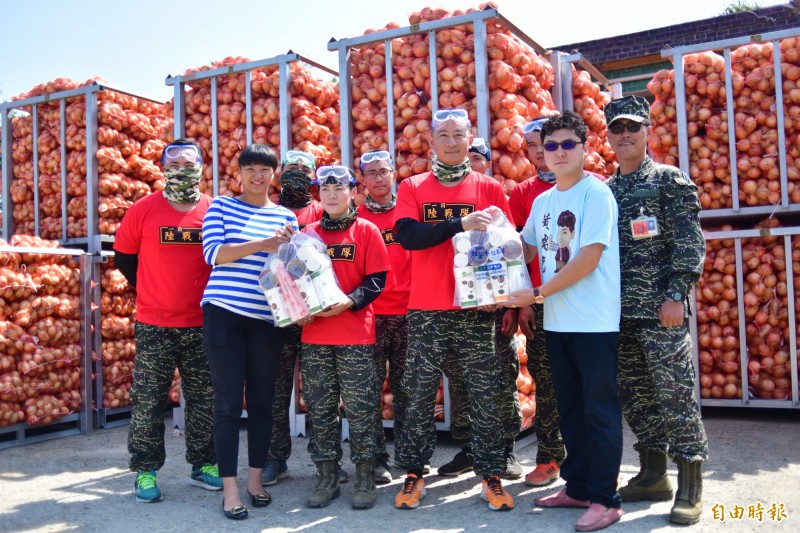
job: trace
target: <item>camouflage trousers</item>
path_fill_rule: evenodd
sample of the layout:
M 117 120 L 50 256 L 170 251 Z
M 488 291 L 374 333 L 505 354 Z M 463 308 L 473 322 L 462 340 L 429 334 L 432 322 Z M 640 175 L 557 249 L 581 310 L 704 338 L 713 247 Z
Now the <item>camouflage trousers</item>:
M 526 340 L 526 352 L 528 356 L 527 366 L 536 386 L 535 401 L 536 399 L 535 430 L 537 438 L 537 449 L 536 464 L 544 464 L 555 462 L 560 465 L 565 460 L 566 452 L 559 428 L 560 420 L 558 412 L 550 362 L 548 357 L 543 322 L 543 305 L 533 305 L 534 309 L 536 330 L 534 338 Z
M 434 409 L 436 396 L 442 373 L 450 379 L 462 380 L 465 384 L 472 422 L 470 441 L 475 460 L 475 470 L 478 475 L 500 474 L 504 468 L 504 439 L 502 423 L 497 411 L 502 391 L 502 371 L 494 346 L 494 318 L 492 313 L 475 310 L 432 311 L 410 310 L 408 314 L 409 332 L 405 379 L 408 395 L 405 424 L 396 445 L 396 460 L 412 469 L 420 469 L 430 461 L 436 442 L 436 433 Z
M 385 434 L 380 414 L 381 408 L 380 400 L 383 386 L 386 375 L 386 362 L 389 361 L 389 384 L 393 397 L 392 403 L 393 417 L 393 431 L 395 436 L 399 435 L 403 428 L 405 416 L 405 406 L 407 399 L 407 393 L 403 388 L 402 378 L 406 368 L 406 355 L 408 340 L 408 324 L 406 315 L 376 315 L 376 335 L 377 341 L 374 352 L 378 401 L 376 408 L 379 414 L 376 429 L 378 452 L 377 458 L 389 461 L 389 455 L 386 448 Z
M 517 354 L 517 342 L 515 337 L 503 335 L 501 331 L 502 318 L 507 309 L 501 309 L 495 313 L 495 350 L 500 362 L 502 375 L 501 392 L 497 409 L 503 428 L 504 443 L 506 450 L 513 450 L 515 441 L 521 427 L 522 420 L 517 386 L 516 381 L 520 368 L 519 360 Z M 448 378 L 450 405 L 450 436 L 464 447 L 470 442 L 471 426 L 470 406 L 466 383 L 462 373 L 454 372 L 452 378 Z
M 132 471 L 157 471 L 163 466 L 166 457 L 164 441 L 165 427 L 163 417 L 176 366 L 181 374 L 181 386 L 185 402 L 185 427 L 186 461 L 195 467 L 216 463 L 214 443 L 214 397 L 211 377 L 205 352 L 202 327 L 186 328 L 159 327 L 137 322 L 135 329 L 136 355 L 131 394 L 132 412 L 128 435 L 128 450 L 131 455 L 129 467 Z
M 704 461 L 708 459 L 708 443 L 701 418 L 699 406 L 694 395 L 695 375 L 692 359 L 690 334 L 686 324 L 679 327 L 668 328 L 661 326 L 657 320 L 636 320 L 622 318 L 620 325 L 620 332 L 618 344 L 619 360 L 619 392 L 626 420 L 637 438 L 636 449 L 668 450 L 671 457 L 694 461 Z
M 292 444 L 290 433 L 289 413 L 291 408 L 291 396 L 294 384 L 295 368 L 301 354 L 301 340 L 302 327 L 294 325 L 285 328 L 284 346 L 281 352 L 273 399 L 272 413 L 273 419 L 273 425 L 271 441 L 269 450 L 269 458 L 274 460 L 285 461 L 290 457 Z M 307 449 L 310 455 L 314 447 L 314 439 L 309 439 Z M 342 454 L 340 445 L 339 460 Z
M 353 463 L 373 460 L 378 454 L 375 431 L 379 414 L 376 406 L 379 402 L 375 381 L 374 345 L 327 345 L 303 344 L 301 359 L 304 397 L 310 413 L 314 429 L 312 436 L 315 447 L 311 452 L 313 462 L 341 459 L 339 413 L 340 396 L 345 405 L 349 426 L 351 457 Z

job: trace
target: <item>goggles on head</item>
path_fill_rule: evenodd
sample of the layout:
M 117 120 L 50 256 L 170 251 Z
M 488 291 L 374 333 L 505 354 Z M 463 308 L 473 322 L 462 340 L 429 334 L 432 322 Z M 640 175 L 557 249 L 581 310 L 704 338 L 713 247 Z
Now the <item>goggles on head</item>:
M 375 161 L 388 161 L 391 166 L 391 155 L 388 151 L 382 150 L 376 150 L 378 151 L 373 151 L 362 154 L 360 158 L 360 167 L 363 172 L 364 165 L 371 163 Z
M 464 124 L 468 127 L 471 125 L 468 112 L 466 110 L 458 108 L 443 108 L 445 109 L 440 109 L 433 114 L 432 120 L 432 124 L 434 127 L 448 120 L 453 120 L 459 123 Z
M 348 167 L 340 165 L 322 166 L 316 172 L 316 179 L 312 181 L 312 185 L 317 184 L 321 186 L 326 185 L 337 184 L 349 186 L 354 186 L 357 182 L 354 173 Z
M 469 149 L 469 152 L 475 152 L 483 156 L 488 160 L 491 161 L 491 152 L 489 147 L 484 139 L 480 137 L 475 137 Z
M 523 127 L 523 133 L 526 135 L 533 132 L 541 131 L 544 124 L 547 122 L 548 118 L 539 118 L 527 123 Z
M 189 159 L 193 159 L 202 164 L 202 156 L 197 146 L 193 144 L 169 144 L 164 149 L 161 159 L 162 167 L 167 159 L 176 159 L 183 156 Z
M 288 150 L 284 156 L 281 165 L 281 169 L 290 164 L 299 164 L 314 170 L 316 169 L 315 160 L 314 156 L 306 152 L 298 150 Z

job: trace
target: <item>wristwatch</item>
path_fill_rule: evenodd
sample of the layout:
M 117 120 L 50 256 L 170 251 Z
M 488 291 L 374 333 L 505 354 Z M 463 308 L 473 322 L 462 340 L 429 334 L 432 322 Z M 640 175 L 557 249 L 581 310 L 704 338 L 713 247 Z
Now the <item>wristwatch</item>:
M 685 295 L 679 291 L 677 290 L 668 294 L 667 297 L 670 300 L 677 302 L 683 303 L 685 299 Z
M 534 295 L 534 303 L 537 304 L 542 304 L 544 301 L 544 296 L 541 295 L 539 291 L 539 287 L 533 289 Z

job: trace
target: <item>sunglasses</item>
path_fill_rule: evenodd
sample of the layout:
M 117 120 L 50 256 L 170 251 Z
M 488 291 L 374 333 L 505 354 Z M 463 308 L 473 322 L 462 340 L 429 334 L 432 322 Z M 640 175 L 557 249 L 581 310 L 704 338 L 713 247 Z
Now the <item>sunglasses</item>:
M 312 185 L 315 184 L 321 185 L 330 184 L 353 185 L 357 183 L 353 172 L 347 167 L 339 165 L 332 165 L 330 166 L 324 166 L 317 169 L 316 174 L 317 179 L 312 181 Z
M 631 122 L 625 123 L 619 122 L 615 122 L 608 126 L 608 130 L 612 133 L 617 134 L 623 133 L 626 129 L 631 133 L 635 133 L 640 131 L 643 126 L 646 125 L 642 122 Z
M 561 142 L 550 141 L 543 144 L 544 150 L 550 152 L 556 152 L 560 148 L 566 151 L 572 150 L 577 146 L 584 143 L 582 142 L 569 139 Z
M 547 122 L 548 118 L 540 118 L 527 123 L 523 127 L 523 133 L 526 135 L 532 132 L 541 131 L 543 125 Z
M 285 155 L 282 162 L 282 166 L 290 164 L 300 164 L 315 170 L 315 158 L 310 154 L 306 152 L 298 150 L 288 150 Z

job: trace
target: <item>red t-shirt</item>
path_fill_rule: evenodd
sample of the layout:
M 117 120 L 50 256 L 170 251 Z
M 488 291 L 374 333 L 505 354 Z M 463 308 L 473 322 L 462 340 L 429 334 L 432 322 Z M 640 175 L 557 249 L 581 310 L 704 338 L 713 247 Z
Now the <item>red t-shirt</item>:
M 393 228 L 396 221 L 396 209 L 383 213 L 373 213 L 362 204 L 358 209 L 358 216 L 375 224 L 380 231 L 390 259 L 391 269 L 387 275 L 386 287 L 379 297 L 373 303 L 373 310 L 376 315 L 403 315 L 407 314 L 411 282 L 411 252 L 403 248 L 396 239 Z
M 116 233 L 114 249 L 119 252 L 129 254 L 139 254 L 136 294 L 137 320 L 146 324 L 164 327 L 198 327 L 203 325 L 203 314 L 200 304 L 212 267 L 205 262 L 202 251 L 202 223 L 212 199 L 204 193 L 194 209 L 188 212 L 180 212 L 173 208 L 159 191 L 137 201 L 128 209 Z
M 349 294 L 362 284 L 367 275 L 390 270 L 390 260 L 380 232 L 373 223 L 357 218 L 355 222 L 346 229 L 338 231 L 328 231 L 322 228 L 319 222 L 312 223 L 303 230 L 305 233 L 316 232 L 327 246 L 339 286 L 345 294 Z M 359 311 L 346 310 L 338 315 L 330 317 L 317 317 L 309 324 L 303 327 L 301 342 L 307 344 L 340 345 L 357 345 L 372 344 L 376 342 L 374 313 L 372 303 Z
M 429 172 L 410 177 L 402 181 L 399 187 L 396 214 L 396 219 L 409 218 L 419 222 L 435 224 L 494 206 L 501 208 L 509 219 L 513 220 L 502 186 L 494 179 L 472 171 L 461 183 L 453 187 L 447 187 L 439 183 L 433 174 Z M 408 309 L 425 310 L 455 310 L 460 308 L 453 305 L 455 280 L 453 271 L 454 253 L 450 239 L 430 248 L 412 251 L 411 290 Z
M 321 220 L 324 210 L 320 203 L 312 201 L 312 203 L 295 212 L 293 211 L 298 221 L 298 224 L 301 229 L 308 225 Z
M 513 216 L 514 223 L 517 227 L 524 226 L 530 214 L 534 200 L 540 195 L 553 187 L 556 182 L 548 183 L 535 176 L 517 185 L 512 191 L 509 200 L 509 207 Z M 538 262 L 533 261 L 527 265 L 533 286 L 537 287 L 541 285 L 541 275 L 538 266 Z

